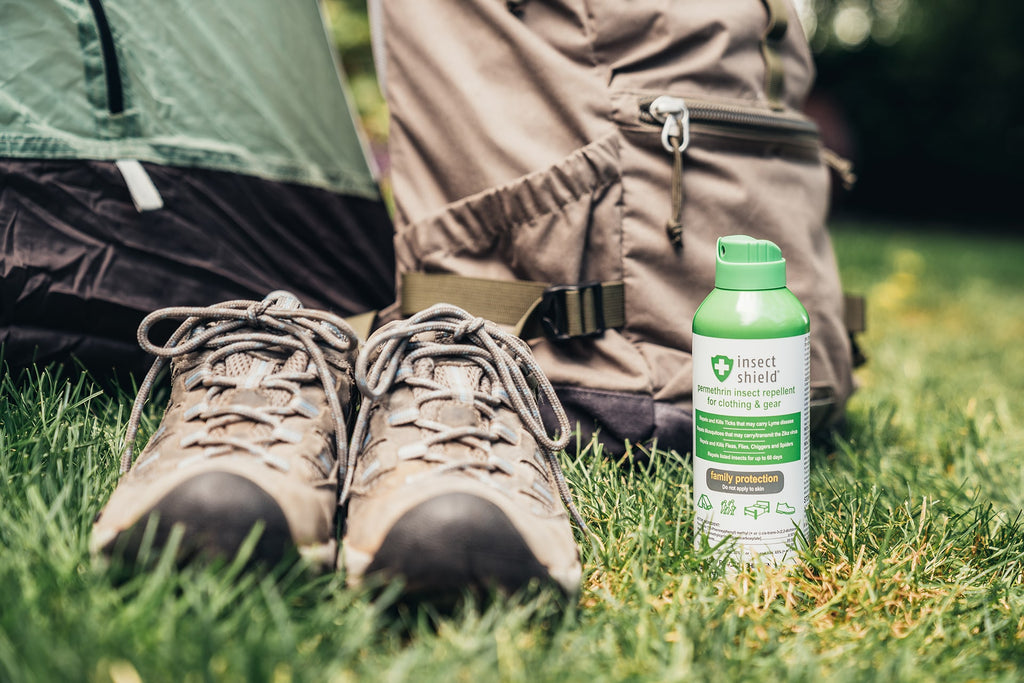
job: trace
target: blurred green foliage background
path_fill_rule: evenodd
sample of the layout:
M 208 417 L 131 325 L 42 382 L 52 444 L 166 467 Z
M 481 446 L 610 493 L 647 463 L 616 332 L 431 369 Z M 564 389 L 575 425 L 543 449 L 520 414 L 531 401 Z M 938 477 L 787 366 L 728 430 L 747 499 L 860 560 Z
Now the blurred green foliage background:
M 808 113 L 819 121 L 827 145 L 854 162 L 859 180 L 852 192 L 836 195 L 836 209 L 847 214 L 1006 227 L 1021 226 L 1017 192 L 1024 179 L 1024 2 L 1011 0 L 793 0 L 819 65 L 817 86 L 808 103 Z M 379 162 L 386 171 L 387 112 L 375 81 L 365 0 L 324 0 L 328 18 L 358 109 Z

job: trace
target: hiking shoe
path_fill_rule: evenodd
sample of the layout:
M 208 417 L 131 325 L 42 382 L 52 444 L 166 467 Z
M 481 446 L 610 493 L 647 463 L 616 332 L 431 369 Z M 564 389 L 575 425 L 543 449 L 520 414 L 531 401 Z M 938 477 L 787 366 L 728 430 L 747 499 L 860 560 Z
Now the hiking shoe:
M 467 589 L 515 591 L 534 580 L 556 584 L 569 596 L 579 592 L 582 566 L 566 510 L 584 530 L 554 453 L 567 445 L 569 425 L 557 397 L 523 341 L 454 306 L 441 303 L 406 320 L 390 323 L 371 336 L 358 355 L 355 377 L 364 398 L 350 446 L 350 465 L 341 498 L 347 509 L 342 556 L 349 584 L 358 585 L 369 575 L 403 578 L 407 595 L 454 596 Z M 548 436 L 541 420 L 534 389 L 554 407 L 562 432 L 556 441 Z
M 122 478 L 93 526 L 92 552 L 117 557 L 132 565 L 144 545 L 165 546 L 176 525 L 183 529 L 177 561 L 186 562 L 197 556 L 231 559 L 257 526 L 259 536 L 249 563 L 274 565 L 298 551 L 318 569 L 334 566 L 336 555 L 336 519 L 339 465 L 346 461 L 346 412 L 350 404 L 356 337 L 345 321 L 324 311 L 302 309 L 297 299 L 287 292 L 274 292 L 262 301 L 231 301 L 204 308 L 168 308 L 151 313 L 138 328 L 141 347 L 158 357 L 142 385 L 132 410 L 121 468 Z M 156 378 L 169 359 L 172 367 L 170 403 L 157 430 L 133 466 L 133 444 L 145 402 Z M 167 320 L 183 321 L 163 347 L 149 341 L 152 326 Z

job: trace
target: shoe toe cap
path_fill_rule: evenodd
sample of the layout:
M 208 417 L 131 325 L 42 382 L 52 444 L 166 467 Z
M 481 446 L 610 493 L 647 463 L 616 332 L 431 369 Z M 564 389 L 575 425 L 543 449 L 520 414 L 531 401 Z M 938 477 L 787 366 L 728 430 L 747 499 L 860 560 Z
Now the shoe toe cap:
M 207 472 L 188 479 L 177 485 L 129 527 L 116 533 L 107 532 L 100 539 L 102 552 L 131 563 L 139 559 L 140 550 L 150 542 L 155 550 L 162 548 L 168 543 L 176 526 L 182 528 L 181 542 L 177 552 L 178 563 L 185 563 L 197 557 L 231 559 L 236 555 L 257 525 L 262 527 L 248 562 L 271 565 L 277 564 L 296 551 L 286 516 L 273 497 L 253 482 L 239 475 L 225 472 Z
M 365 571 L 355 568 L 357 573 L 402 577 L 410 594 L 441 594 L 458 592 L 468 588 L 489 590 L 495 588 L 514 591 L 524 588 L 535 580 L 558 585 L 567 595 L 577 593 L 579 586 L 579 564 L 569 568 L 546 567 L 503 511 L 494 503 L 469 493 L 454 492 L 428 499 L 405 512 L 388 531 L 380 547 L 369 562 L 346 562 L 351 580 L 355 563 L 365 565 Z M 351 555 L 359 555 L 357 550 L 351 548 Z

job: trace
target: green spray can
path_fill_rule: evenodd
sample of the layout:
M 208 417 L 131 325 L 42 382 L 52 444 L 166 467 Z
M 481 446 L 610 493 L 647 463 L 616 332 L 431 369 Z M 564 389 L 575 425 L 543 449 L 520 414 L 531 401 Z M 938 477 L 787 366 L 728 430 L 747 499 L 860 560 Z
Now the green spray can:
M 693 321 L 693 362 L 695 543 L 700 547 L 705 537 L 712 546 L 731 538 L 732 558 L 742 564 L 757 559 L 771 565 L 793 561 L 797 531 L 806 532 L 806 511 L 809 495 L 809 412 L 810 322 L 806 309 L 786 286 L 786 264 L 777 244 L 738 234 L 718 239 L 715 287 L 695 313 Z

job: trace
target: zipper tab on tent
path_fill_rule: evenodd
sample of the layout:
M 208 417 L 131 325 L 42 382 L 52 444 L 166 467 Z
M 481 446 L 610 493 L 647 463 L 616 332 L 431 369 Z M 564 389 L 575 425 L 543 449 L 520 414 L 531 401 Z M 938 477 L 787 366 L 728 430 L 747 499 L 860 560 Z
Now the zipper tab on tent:
M 116 165 L 125 181 L 136 209 L 140 212 L 156 210 L 163 208 L 163 201 L 161 196 L 146 170 L 137 159 L 122 159 L 116 161 Z

